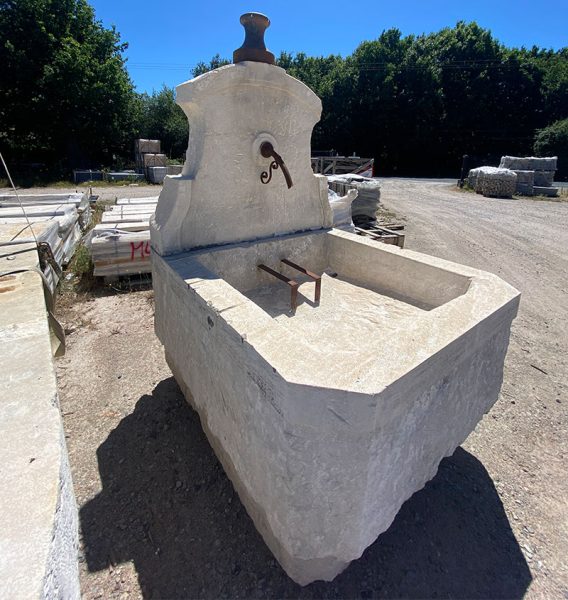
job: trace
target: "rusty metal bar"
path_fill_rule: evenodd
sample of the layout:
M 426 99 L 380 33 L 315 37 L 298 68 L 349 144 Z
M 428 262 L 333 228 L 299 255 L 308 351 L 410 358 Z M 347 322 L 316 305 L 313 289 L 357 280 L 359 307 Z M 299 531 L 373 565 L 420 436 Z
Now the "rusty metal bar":
M 291 292 L 291 296 L 290 303 L 292 312 L 295 312 L 297 307 L 297 298 L 299 283 L 291 279 L 263 264 L 259 264 L 257 267 L 290 286 Z
M 319 304 L 321 296 L 321 276 L 318 275 L 295 263 L 287 259 L 281 259 L 281 262 L 302 273 L 306 275 L 310 278 L 315 282 L 315 289 L 314 302 Z

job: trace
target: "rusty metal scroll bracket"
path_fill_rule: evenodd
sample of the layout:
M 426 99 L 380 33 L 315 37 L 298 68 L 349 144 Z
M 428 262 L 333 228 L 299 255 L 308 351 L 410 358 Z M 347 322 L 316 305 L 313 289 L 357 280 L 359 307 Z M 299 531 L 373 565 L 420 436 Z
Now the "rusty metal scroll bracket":
M 288 189 L 290 189 L 293 185 L 292 179 L 283 159 L 275 150 L 271 142 L 265 140 L 260 147 L 260 153 L 265 158 L 272 158 L 273 160 L 269 166 L 269 172 L 263 171 L 260 178 L 263 184 L 268 184 L 271 180 L 273 171 L 280 167 L 284 176 Z

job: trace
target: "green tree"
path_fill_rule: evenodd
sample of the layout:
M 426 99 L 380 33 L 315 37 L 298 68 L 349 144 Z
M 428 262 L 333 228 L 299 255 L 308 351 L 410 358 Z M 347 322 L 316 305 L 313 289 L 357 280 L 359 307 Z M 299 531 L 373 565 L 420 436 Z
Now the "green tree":
M 150 139 L 159 139 L 162 143 L 162 151 L 171 158 L 177 159 L 182 158 L 187 147 L 188 139 L 188 120 L 182 110 L 175 102 L 175 89 L 164 86 L 159 92 L 155 92 L 151 95 L 143 94 L 140 99 L 141 105 L 139 128 L 139 137 Z
M 232 63 L 227 59 L 223 58 L 217 53 L 208 64 L 202 61 L 201 61 L 192 69 L 192 73 L 193 77 L 196 77 L 214 69 L 227 65 Z
M 534 153 L 538 156 L 558 156 L 558 167 L 557 178 L 568 179 L 568 118 L 554 122 L 549 126 L 538 131 L 535 137 L 534 148 Z
M 538 48 L 506 48 L 487 30 L 474 23 L 459 22 L 455 25 L 427 35 L 403 36 L 397 28 L 383 31 L 377 39 L 363 42 L 348 57 L 281 53 L 275 63 L 312 88 L 323 102 L 322 120 L 314 128 L 312 148 L 318 150 L 335 150 L 343 154 L 353 153 L 375 158 L 378 172 L 382 174 L 419 175 L 458 175 L 462 154 L 468 154 L 479 164 L 497 164 L 502 154 L 531 154 L 535 133 L 553 122 L 568 117 L 568 48 L 555 51 Z M 216 54 L 208 63 L 200 62 L 192 72 L 195 77 L 230 62 Z M 554 125 L 541 136 L 556 136 L 559 125 Z M 553 151 L 563 156 L 561 149 Z
M 95 18 L 94 11 L 85 0 L 0 0 L 0 63 L 3 71 L 0 80 L 0 143 L 10 160 L 42 161 L 55 168 L 112 162 L 114 155 L 129 153 L 139 106 L 122 56 L 126 46 L 114 28 L 106 29 Z

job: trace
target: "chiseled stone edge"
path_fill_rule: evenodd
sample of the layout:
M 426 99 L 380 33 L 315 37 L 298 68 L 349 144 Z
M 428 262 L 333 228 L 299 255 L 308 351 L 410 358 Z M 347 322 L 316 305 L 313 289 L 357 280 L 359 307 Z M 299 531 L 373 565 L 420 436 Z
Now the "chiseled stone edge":
M 78 547 L 78 517 L 59 404 L 42 280 L 34 271 L 18 273 L 11 279 L 3 278 L 2 283 L 5 290 L 0 296 L 0 348 L 4 370 L 0 375 L 0 435 L 3 440 L 0 450 L 1 472 L 0 503 L 3 525 L 0 529 L 0 597 L 76 599 L 80 597 L 77 551 Z M 37 253 L 29 251 L 8 262 L 5 258 L 0 261 L 0 273 L 38 267 Z

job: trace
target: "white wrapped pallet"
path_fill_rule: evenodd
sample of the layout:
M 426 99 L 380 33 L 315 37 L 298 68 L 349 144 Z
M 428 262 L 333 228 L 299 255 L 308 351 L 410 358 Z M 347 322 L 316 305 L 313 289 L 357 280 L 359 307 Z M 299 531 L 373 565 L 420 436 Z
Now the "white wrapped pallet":
M 471 169 L 468 174 L 468 183 L 469 187 L 470 187 L 477 192 L 478 191 L 477 186 L 478 178 L 480 170 L 479 166 L 478 168 Z
M 356 189 L 352 189 L 348 190 L 347 194 L 343 196 L 339 196 L 334 190 L 328 188 L 328 198 L 333 214 L 333 226 L 337 228 L 353 231 L 354 229 L 354 225 L 352 221 L 351 208 L 353 202 L 357 197 L 358 193 Z
M 356 226 L 362 222 L 375 221 L 377 211 L 380 205 L 380 185 L 377 180 L 354 174 L 345 174 L 328 176 L 328 184 L 331 189 L 341 196 L 345 196 L 349 189 L 356 189 L 359 195 L 353 202 L 351 206 L 351 214 Z
M 516 192 L 517 178 L 516 173 L 512 170 L 494 167 L 485 166 L 470 170 L 468 176 L 468 183 L 476 192 L 488 197 L 510 197 Z
M 503 156 L 500 162 L 500 168 L 505 168 L 513 170 L 523 170 L 546 171 L 557 171 L 557 157 L 525 157 Z
M 531 170 L 514 170 L 517 176 L 516 192 L 521 194 L 528 195 L 533 195 L 533 188 L 535 184 L 535 171 Z
M 478 172 L 476 190 L 487 197 L 512 197 L 516 190 L 517 176 L 513 170 L 491 167 L 481 167 Z

